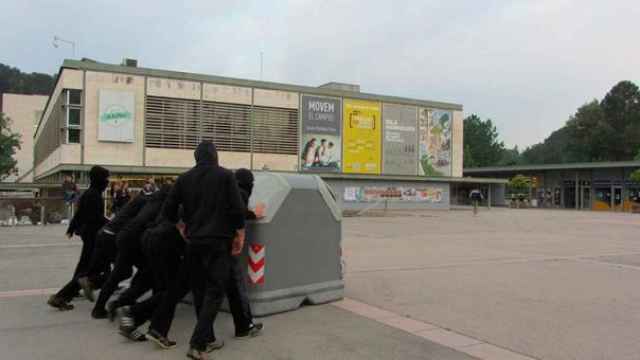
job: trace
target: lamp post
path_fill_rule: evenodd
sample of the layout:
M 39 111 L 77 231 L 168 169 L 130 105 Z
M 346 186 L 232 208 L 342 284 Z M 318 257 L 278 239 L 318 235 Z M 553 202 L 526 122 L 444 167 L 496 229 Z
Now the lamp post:
M 69 40 L 64 39 L 59 37 L 60 36 L 54 36 L 52 45 L 56 48 L 59 48 L 61 42 L 62 43 L 72 46 L 72 49 L 73 56 L 75 59 L 76 55 L 76 42 Z

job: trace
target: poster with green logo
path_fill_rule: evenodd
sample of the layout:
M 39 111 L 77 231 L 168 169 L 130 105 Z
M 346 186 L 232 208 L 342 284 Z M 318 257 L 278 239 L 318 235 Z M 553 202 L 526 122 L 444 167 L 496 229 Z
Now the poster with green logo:
M 134 125 L 135 121 L 135 94 L 129 91 L 107 90 L 99 90 L 98 141 L 113 142 L 120 142 L 131 143 L 135 141 Z

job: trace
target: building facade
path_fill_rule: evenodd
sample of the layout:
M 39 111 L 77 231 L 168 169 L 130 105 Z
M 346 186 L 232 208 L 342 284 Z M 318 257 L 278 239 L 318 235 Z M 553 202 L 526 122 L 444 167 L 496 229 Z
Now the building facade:
M 134 181 L 147 177 L 175 176 L 194 164 L 193 149 L 202 140 L 211 140 L 217 145 L 221 164 L 226 167 L 289 172 L 317 173 L 331 184 L 344 207 L 361 208 L 379 202 L 393 202 L 394 206 L 449 208 L 450 183 L 469 181 L 462 178 L 462 105 L 362 93 L 357 85 L 329 83 L 319 87 L 310 87 L 99 63 L 92 61 L 66 60 L 61 67 L 55 88 L 50 96 L 34 137 L 34 180 L 41 183 L 59 183 L 64 174 L 73 174 L 81 182 L 86 182 L 86 173 L 92 165 L 105 165 L 114 173 L 114 177 Z
M 34 138 L 35 129 L 42 115 L 48 97 L 40 95 L 29 95 L 5 93 L 0 95 L 2 98 L 0 112 L 4 113 L 11 121 L 10 128 L 10 132 L 21 134 L 21 146 L 16 152 L 14 158 L 17 162 L 17 173 L 2 180 L 4 182 L 24 182 L 28 183 L 33 182 Z
M 464 169 L 465 176 L 497 178 L 509 179 L 517 175 L 522 175 L 529 178 L 531 187 L 527 195 L 532 200 L 540 207 L 592 210 L 617 211 L 630 211 L 640 208 L 640 183 L 633 182 L 630 178 L 631 173 L 640 168 L 640 161 L 630 161 L 628 162 L 617 162 L 558 164 L 483 168 Z M 500 192 L 501 197 L 496 197 L 500 205 L 504 205 L 511 198 L 508 190 Z

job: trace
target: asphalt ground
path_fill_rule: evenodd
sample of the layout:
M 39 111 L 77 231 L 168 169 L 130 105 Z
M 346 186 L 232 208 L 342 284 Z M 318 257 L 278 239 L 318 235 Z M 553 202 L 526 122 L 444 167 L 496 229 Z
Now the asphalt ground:
M 180 345 L 174 350 L 160 350 L 150 343 L 132 343 L 117 334 L 116 326 L 106 320 L 94 320 L 90 318 L 91 302 L 79 299 L 74 302 L 75 310 L 61 313 L 45 305 L 48 296 L 69 280 L 81 249 L 79 239 L 68 240 L 63 236 L 64 228 L 60 226 L 0 228 L 0 360 L 17 359 L 181 359 L 185 357 L 191 332 L 195 323 L 193 308 L 188 305 L 180 305 L 170 335 Z M 226 312 L 220 315 L 216 324 L 218 335 L 227 342 L 223 349 L 214 353 L 212 358 L 221 359 L 425 359 L 468 360 L 472 357 L 404 330 L 398 325 L 388 325 L 335 305 L 306 306 L 298 310 L 263 318 L 265 330 L 263 335 L 249 340 L 234 340 L 232 318 Z

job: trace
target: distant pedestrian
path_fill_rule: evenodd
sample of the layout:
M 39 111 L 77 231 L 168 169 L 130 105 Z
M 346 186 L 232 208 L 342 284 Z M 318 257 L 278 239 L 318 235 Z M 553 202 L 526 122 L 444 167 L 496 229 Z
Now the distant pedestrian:
M 477 216 L 478 212 L 478 207 L 480 203 L 484 198 L 483 194 L 482 193 L 479 189 L 475 188 L 470 192 L 469 197 L 471 199 L 473 206 L 473 210 L 474 216 Z
M 78 195 L 78 189 L 76 184 L 73 179 L 73 177 L 69 175 L 65 175 L 62 185 L 63 196 L 63 200 L 67 207 L 67 218 L 70 219 L 73 217 L 73 206 L 77 199 Z
M 111 210 L 113 215 L 117 215 L 118 212 L 128 203 L 130 199 L 130 195 L 128 191 L 128 186 L 126 186 L 124 182 L 116 182 L 112 185 L 111 192 L 112 206 Z

